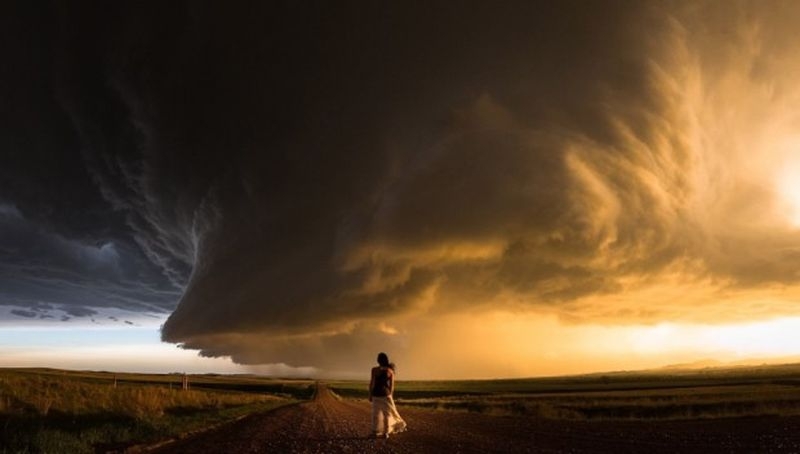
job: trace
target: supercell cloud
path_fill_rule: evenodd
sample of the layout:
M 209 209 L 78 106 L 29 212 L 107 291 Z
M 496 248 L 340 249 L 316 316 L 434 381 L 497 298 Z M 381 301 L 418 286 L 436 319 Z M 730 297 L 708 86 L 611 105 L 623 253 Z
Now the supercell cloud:
M 3 165 L 0 175 L 0 304 L 13 306 L 20 317 L 38 317 L 36 304 L 56 304 L 76 318 L 105 306 L 144 311 L 173 311 L 162 330 L 164 340 L 243 363 L 277 363 L 333 369 L 358 354 L 370 358 L 378 344 L 402 352 L 422 349 L 419 338 L 433 339 L 437 317 L 502 310 L 551 312 L 569 321 L 649 322 L 657 320 L 721 320 L 793 313 L 800 262 L 800 182 L 800 101 L 798 53 L 800 6 L 787 2 L 619 2 L 439 4 L 202 5 L 190 2 L 152 8 L 99 3 L 94 8 L 21 6 L 3 19 Z

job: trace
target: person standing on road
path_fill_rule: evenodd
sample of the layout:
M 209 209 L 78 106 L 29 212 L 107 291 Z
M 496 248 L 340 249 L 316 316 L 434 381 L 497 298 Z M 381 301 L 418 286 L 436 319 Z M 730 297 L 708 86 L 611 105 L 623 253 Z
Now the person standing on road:
M 393 418 L 391 412 L 390 401 L 393 405 L 392 396 L 394 388 L 394 372 L 390 366 L 389 360 L 386 353 L 380 352 L 377 358 L 378 366 L 372 368 L 369 389 L 369 399 L 372 404 L 372 430 L 373 436 L 387 438 L 392 431 L 393 427 Z

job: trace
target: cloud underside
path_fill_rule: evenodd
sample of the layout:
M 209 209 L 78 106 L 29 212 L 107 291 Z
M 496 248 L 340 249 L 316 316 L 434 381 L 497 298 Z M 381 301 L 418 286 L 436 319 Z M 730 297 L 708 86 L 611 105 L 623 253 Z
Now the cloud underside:
M 40 187 L 7 197 L 23 217 L 75 241 L 115 241 L 135 249 L 162 278 L 157 305 L 175 289 L 185 289 L 163 330 L 163 339 L 246 364 L 273 363 L 330 368 L 385 345 L 402 351 L 420 338 L 435 340 L 432 327 L 423 334 L 412 327 L 451 314 L 502 310 L 553 314 L 569 322 L 636 323 L 663 320 L 725 321 L 793 314 L 800 260 L 800 191 L 791 182 L 800 180 L 800 94 L 796 50 L 800 6 L 773 3 L 635 4 L 580 4 L 442 11 L 290 11 L 172 10 L 156 17 L 136 9 L 115 18 L 129 27 L 98 25 L 64 31 L 55 94 L 76 146 L 76 161 L 100 194 L 95 204 L 115 214 L 112 232 L 93 231 L 88 239 L 56 209 L 42 215 Z M 94 32 L 109 34 L 108 45 L 94 43 Z M 131 25 L 143 19 L 152 25 L 145 30 Z M 137 287 L 136 301 L 153 294 Z

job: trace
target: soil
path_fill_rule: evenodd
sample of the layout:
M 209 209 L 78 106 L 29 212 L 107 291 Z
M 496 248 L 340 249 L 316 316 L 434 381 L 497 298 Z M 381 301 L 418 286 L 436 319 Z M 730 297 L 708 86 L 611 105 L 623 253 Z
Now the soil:
M 519 416 L 494 416 L 471 413 L 413 409 L 400 406 L 399 411 L 410 427 L 407 432 L 394 435 L 387 439 L 370 438 L 370 404 L 365 400 L 340 399 L 323 386 L 319 384 L 314 400 L 281 408 L 267 413 L 252 415 L 239 421 L 199 435 L 163 446 L 155 452 L 172 453 L 482 453 L 604 453 L 731 453 L 800 452 L 800 417 L 764 417 L 701 419 L 670 421 L 568 421 Z

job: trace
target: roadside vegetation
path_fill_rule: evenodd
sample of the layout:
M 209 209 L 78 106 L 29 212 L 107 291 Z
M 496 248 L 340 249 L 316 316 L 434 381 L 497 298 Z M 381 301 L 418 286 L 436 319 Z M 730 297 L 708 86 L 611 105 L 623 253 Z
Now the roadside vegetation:
M 602 374 L 568 377 L 504 380 L 423 381 L 398 381 L 394 398 L 399 406 L 439 410 L 472 412 L 494 415 L 523 415 L 552 419 L 579 420 L 654 420 L 715 418 L 775 415 L 779 416 L 800 415 L 800 366 L 794 365 L 737 368 Z M 346 398 L 366 398 L 367 383 L 360 381 L 338 381 L 328 383 L 335 393 Z
M 132 445 L 151 443 L 199 430 L 255 412 L 264 411 L 311 397 L 314 383 L 306 380 L 277 380 L 247 376 L 188 376 L 188 389 L 182 389 L 183 374 L 152 375 L 93 372 L 74 372 L 40 369 L 0 369 L 0 453 L 87 453 L 120 450 Z

